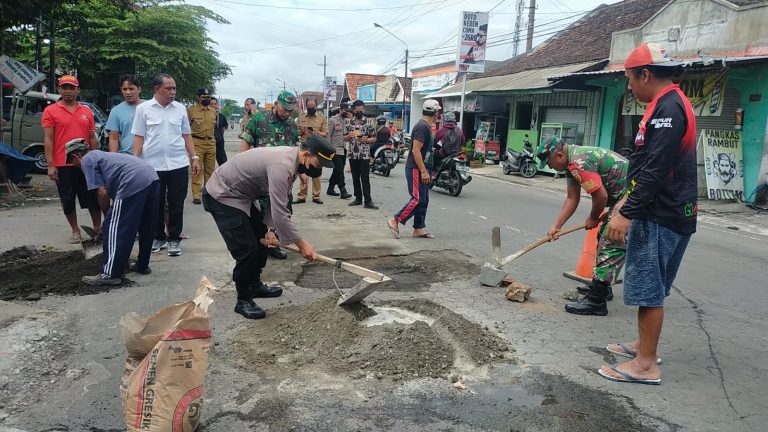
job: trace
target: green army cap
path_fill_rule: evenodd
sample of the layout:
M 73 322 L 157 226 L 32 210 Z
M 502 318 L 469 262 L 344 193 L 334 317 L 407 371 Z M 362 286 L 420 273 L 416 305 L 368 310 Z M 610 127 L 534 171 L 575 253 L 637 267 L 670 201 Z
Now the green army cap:
M 547 136 L 539 145 L 536 156 L 540 159 L 539 168 L 542 169 L 547 165 L 548 159 L 551 154 L 555 149 L 559 143 L 559 141 L 556 137 L 552 136 Z
M 289 110 L 295 110 L 297 106 L 298 101 L 295 95 L 288 91 L 283 91 L 277 96 L 277 101 L 282 105 L 284 109 Z

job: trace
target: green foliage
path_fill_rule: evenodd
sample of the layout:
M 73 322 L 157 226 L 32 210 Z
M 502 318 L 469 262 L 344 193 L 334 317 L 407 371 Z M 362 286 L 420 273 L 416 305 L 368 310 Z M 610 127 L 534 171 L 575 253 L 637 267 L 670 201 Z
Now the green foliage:
M 225 98 L 225 99 L 219 101 L 222 108 L 221 112 L 225 117 L 229 119 L 233 114 L 237 114 L 242 116 L 245 113 L 245 109 L 241 106 L 234 100 Z
M 105 96 L 117 93 L 117 77 L 123 73 L 135 73 L 144 84 L 145 96 L 152 94 L 151 77 L 160 71 L 173 76 L 177 85 L 177 100 L 194 102 L 197 88 L 207 87 L 214 91 L 214 83 L 230 74 L 230 68 L 220 60 L 212 45 L 216 44 L 207 35 L 207 20 L 222 23 L 228 23 L 222 17 L 203 7 L 168 2 L 164 0 L 132 2 L 127 6 L 128 0 L 68 0 L 57 11 L 56 30 L 57 72 L 77 73 L 84 90 L 95 90 L 96 94 Z M 34 29 L 20 28 L 13 35 L 18 48 L 17 56 L 24 62 L 34 61 Z M 47 58 L 47 48 L 43 58 Z

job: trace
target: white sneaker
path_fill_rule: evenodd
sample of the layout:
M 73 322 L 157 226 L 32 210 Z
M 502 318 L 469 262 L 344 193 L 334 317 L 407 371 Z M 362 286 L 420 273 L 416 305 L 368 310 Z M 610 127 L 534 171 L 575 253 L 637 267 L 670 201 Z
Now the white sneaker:
M 168 245 L 167 241 L 163 240 L 159 240 L 155 239 L 153 242 L 151 252 L 156 253 L 154 252 L 159 252 L 160 250 L 168 247 Z
M 168 255 L 173 257 L 182 255 L 182 251 L 180 247 L 180 241 L 171 241 L 169 242 L 168 243 Z

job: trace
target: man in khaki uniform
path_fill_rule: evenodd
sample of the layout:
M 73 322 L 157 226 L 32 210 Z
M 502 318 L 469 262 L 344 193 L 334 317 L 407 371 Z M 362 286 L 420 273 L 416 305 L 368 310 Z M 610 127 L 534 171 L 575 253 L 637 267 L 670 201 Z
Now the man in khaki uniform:
M 307 142 L 310 137 L 315 134 L 327 139 L 328 134 L 327 118 L 317 110 L 317 98 L 311 97 L 306 99 L 306 112 L 299 115 L 297 119 L 297 123 L 299 130 L 299 137 L 302 144 Z M 302 174 L 300 176 L 300 189 L 298 195 L 298 199 L 293 202 L 295 204 L 305 203 L 308 190 L 308 182 L 309 176 Z M 312 201 L 317 204 L 323 204 L 320 195 L 321 186 L 319 177 L 312 178 L 312 193 L 313 197 Z
M 208 181 L 215 168 L 216 160 L 216 146 L 214 134 L 217 115 L 217 111 L 210 105 L 210 91 L 206 88 L 202 88 L 197 91 L 198 97 L 198 102 L 187 109 L 190 123 L 191 131 L 196 153 L 199 156 L 201 168 L 197 173 L 192 175 L 192 192 L 194 204 L 201 204 L 201 188 L 204 183 Z

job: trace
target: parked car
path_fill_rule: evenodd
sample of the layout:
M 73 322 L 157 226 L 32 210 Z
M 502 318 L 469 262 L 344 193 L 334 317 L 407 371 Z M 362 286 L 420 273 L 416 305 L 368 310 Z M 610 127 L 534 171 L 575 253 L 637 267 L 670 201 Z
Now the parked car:
M 35 158 L 35 166 L 33 172 L 46 174 L 48 167 L 44 149 L 44 133 L 41 124 L 42 113 L 47 106 L 58 101 L 61 95 L 31 91 L 24 95 L 6 96 L 3 106 L 3 117 L 5 121 L 3 129 L 3 141 L 25 155 Z M 108 116 L 94 103 L 80 101 L 80 103 L 90 108 L 94 115 L 96 134 L 99 139 L 101 149 L 105 151 L 108 147 L 108 134 L 105 128 Z

